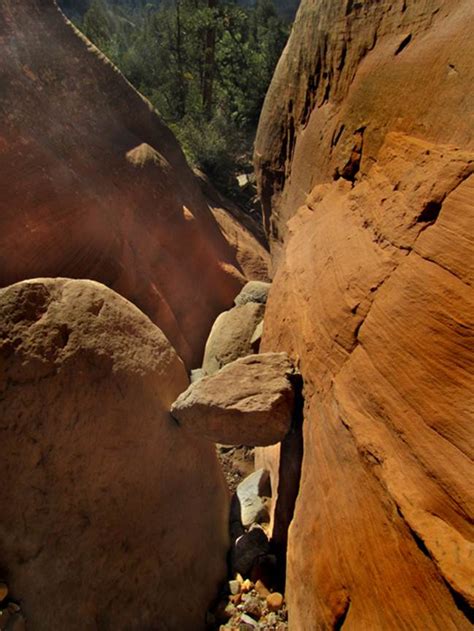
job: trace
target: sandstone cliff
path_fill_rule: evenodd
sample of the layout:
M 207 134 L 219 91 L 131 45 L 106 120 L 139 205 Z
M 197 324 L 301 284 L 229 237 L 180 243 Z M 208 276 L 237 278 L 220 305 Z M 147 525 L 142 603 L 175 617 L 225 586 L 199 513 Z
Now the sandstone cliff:
M 98 279 L 135 303 L 160 326 L 188 365 L 198 365 L 205 339 L 215 316 L 229 305 L 243 283 L 242 270 L 232 246 L 225 240 L 173 135 L 145 101 L 92 45 L 83 39 L 65 19 L 52 0 L 5 0 L 0 7 L 0 36 L 2 55 L 0 74 L 0 286 L 35 276 L 61 276 Z
M 298 362 L 304 379 L 304 451 L 299 492 L 289 533 L 287 590 L 291 626 L 298 631 L 339 627 L 355 629 L 470 629 L 466 616 L 474 601 L 472 577 L 472 545 L 473 367 L 474 193 L 473 4 L 466 0 L 450 3 L 437 0 L 359 1 L 304 0 L 266 101 L 259 128 L 256 150 L 259 185 L 277 268 L 265 316 L 263 350 L 286 351 Z M 277 487 L 278 449 L 261 451 L 260 460 L 273 468 L 273 486 Z

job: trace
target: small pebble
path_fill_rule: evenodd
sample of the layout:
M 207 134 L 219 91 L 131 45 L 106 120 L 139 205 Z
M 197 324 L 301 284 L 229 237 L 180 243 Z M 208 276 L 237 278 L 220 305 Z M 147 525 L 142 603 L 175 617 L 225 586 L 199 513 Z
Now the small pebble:
M 241 590 L 242 592 L 246 593 L 250 592 L 253 588 L 254 587 L 254 583 L 248 579 L 247 579 L 242 583 Z
M 224 614 L 227 619 L 230 619 L 237 613 L 237 609 L 234 604 L 230 603 L 228 603 L 224 610 Z
M 284 601 L 282 594 L 278 592 L 274 592 L 274 593 L 269 594 L 266 599 L 267 605 L 270 611 L 278 611 L 283 605 L 283 599 Z
M 256 597 L 247 597 L 243 604 L 244 611 L 255 619 L 257 620 L 261 617 L 263 608 L 260 600 Z
M 258 579 L 255 584 L 255 588 L 256 592 L 263 598 L 265 598 L 271 593 L 260 579 Z
M 277 625 L 279 621 L 277 613 L 274 612 L 270 612 L 265 618 L 265 622 L 270 625 Z
M 237 605 L 241 602 L 242 598 L 242 593 L 240 592 L 236 594 L 231 596 L 229 600 L 235 605 Z
M 229 586 L 229 590 L 232 595 L 234 595 L 238 594 L 241 590 L 241 583 L 237 580 L 230 580 L 228 584 Z
M 247 625 L 252 629 L 258 628 L 258 623 L 252 618 L 248 615 L 244 613 L 240 616 L 240 621 L 246 625 Z

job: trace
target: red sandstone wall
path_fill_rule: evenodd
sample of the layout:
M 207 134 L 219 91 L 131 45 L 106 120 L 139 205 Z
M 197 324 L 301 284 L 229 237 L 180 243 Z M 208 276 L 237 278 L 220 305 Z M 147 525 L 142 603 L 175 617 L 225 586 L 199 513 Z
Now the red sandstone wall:
M 287 589 L 292 628 L 305 631 L 342 625 L 352 629 L 470 629 L 462 608 L 473 603 L 472 546 L 473 366 L 474 195 L 473 4 L 465 1 L 336 2 L 304 0 L 266 101 L 255 148 L 259 180 L 277 270 L 266 312 L 263 350 L 287 350 L 300 365 L 305 384 L 304 452 L 301 484 L 289 536 Z M 259 454 L 276 471 L 275 451 Z

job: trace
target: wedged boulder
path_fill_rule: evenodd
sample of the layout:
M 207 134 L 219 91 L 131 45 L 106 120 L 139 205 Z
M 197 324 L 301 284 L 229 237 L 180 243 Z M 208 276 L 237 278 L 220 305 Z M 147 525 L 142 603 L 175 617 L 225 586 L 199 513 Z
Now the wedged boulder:
M 161 331 L 131 303 L 95 281 L 39 279 L 16 284 L 0 291 L 0 457 L 3 479 L 0 488 L 0 566 L 12 598 L 19 603 L 32 630 L 134 629 L 203 629 L 206 609 L 226 571 L 228 497 L 213 445 L 184 431 L 168 416 L 169 405 L 189 382 L 183 364 Z
M 224 367 L 216 374 L 205 377 L 194 383 L 178 397 L 171 407 L 171 414 L 184 429 L 218 443 L 254 446 L 267 446 L 281 441 L 290 429 L 295 399 L 292 377 L 295 373 L 293 365 L 286 353 L 265 353 L 239 359 Z
M 220 314 L 213 325 L 205 347 L 203 366 L 204 374 L 211 375 L 219 370 L 224 366 L 237 359 L 252 354 L 252 338 L 257 326 L 264 316 L 265 305 L 251 302 L 230 309 Z
M 243 305 L 249 302 L 264 304 L 266 304 L 268 295 L 271 285 L 271 283 L 264 282 L 256 280 L 251 280 L 245 285 L 236 297 L 234 301 L 237 306 Z

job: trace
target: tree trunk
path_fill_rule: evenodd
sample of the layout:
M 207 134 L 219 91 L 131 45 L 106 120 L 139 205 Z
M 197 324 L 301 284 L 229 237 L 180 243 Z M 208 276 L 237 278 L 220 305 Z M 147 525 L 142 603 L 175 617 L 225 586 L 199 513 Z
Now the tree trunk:
M 212 117 L 213 109 L 213 90 L 215 67 L 216 26 L 215 20 L 206 28 L 205 37 L 204 72 L 202 94 L 202 99 L 205 116 L 209 119 Z M 209 9 L 214 10 L 217 6 L 219 0 L 207 0 L 207 5 Z
M 185 115 L 186 109 L 186 88 L 185 84 L 183 60 L 181 12 L 181 0 L 176 0 L 176 48 L 177 52 L 178 88 L 177 92 L 178 104 L 178 113 L 180 119 Z

